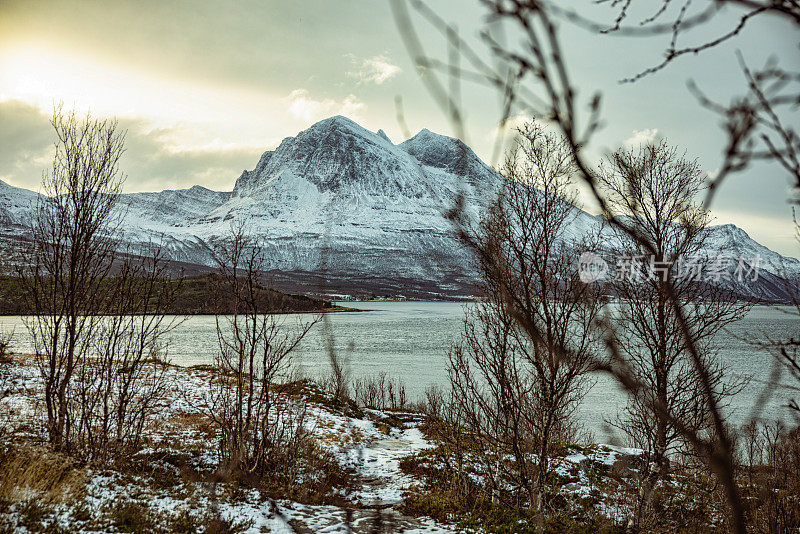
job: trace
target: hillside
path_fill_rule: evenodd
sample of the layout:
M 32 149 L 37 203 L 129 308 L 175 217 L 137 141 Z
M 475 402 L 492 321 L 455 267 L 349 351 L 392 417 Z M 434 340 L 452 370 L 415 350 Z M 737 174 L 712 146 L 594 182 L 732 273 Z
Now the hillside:
M 160 282 L 162 291 L 175 291 L 174 299 L 163 312 L 170 315 L 231 314 L 234 310 L 233 300 L 220 291 L 216 275 L 206 274 L 178 280 L 164 280 Z M 288 294 L 273 290 L 265 290 L 261 296 L 258 310 L 263 313 L 303 313 L 345 311 L 351 311 L 350 309 L 338 306 L 328 301 L 301 295 Z M 19 278 L 11 276 L 0 276 L 0 315 L 28 315 L 33 313 L 24 296 L 23 287 Z

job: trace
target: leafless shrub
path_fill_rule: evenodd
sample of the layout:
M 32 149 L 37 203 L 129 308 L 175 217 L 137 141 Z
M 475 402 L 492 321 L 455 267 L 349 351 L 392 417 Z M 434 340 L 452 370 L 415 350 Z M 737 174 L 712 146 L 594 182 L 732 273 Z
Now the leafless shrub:
M 406 393 L 405 385 L 402 380 L 389 378 L 386 372 L 382 372 L 375 376 L 362 377 L 354 380 L 352 385 L 353 399 L 359 406 L 384 410 L 390 409 L 395 410 L 406 409 L 409 405 Z
M 476 506 L 491 501 L 492 493 L 487 495 L 486 486 L 481 478 L 475 477 L 473 451 L 477 448 L 476 443 L 467 427 L 467 422 L 464 416 L 462 403 L 457 401 L 455 392 L 450 388 L 446 391 L 441 388 L 433 386 L 426 390 L 423 405 L 423 410 L 426 416 L 426 431 L 436 445 L 435 453 L 437 461 L 443 465 L 446 479 L 441 481 L 441 491 L 451 494 L 457 499 L 466 499 Z
M 134 451 L 140 446 L 145 426 L 150 423 L 169 384 L 165 375 L 167 364 L 167 349 L 165 337 L 179 322 L 176 318 L 166 318 L 164 312 L 171 304 L 181 282 L 171 280 L 167 273 L 167 267 L 157 248 L 152 258 L 124 260 L 114 278 L 106 281 L 107 291 L 114 297 L 105 309 L 106 315 L 94 325 L 89 356 L 78 362 L 70 395 L 70 410 L 74 428 L 76 445 L 83 455 L 98 460 L 109 460 Z
M 440 418 L 446 402 L 444 393 L 441 387 L 436 385 L 431 385 L 426 388 L 421 404 L 425 413 L 431 415 L 435 418 Z
M 746 500 L 748 519 L 754 530 L 760 532 L 788 532 L 800 528 L 800 482 L 797 477 L 800 467 L 800 432 L 797 428 L 790 430 L 783 422 L 762 422 L 752 421 L 741 431 L 739 477 Z
M 216 250 L 220 299 L 233 305 L 233 315 L 216 317 L 219 351 L 214 364 L 214 377 L 211 382 L 211 392 L 205 402 L 204 410 L 220 429 L 219 449 L 222 470 L 234 476 L 262 475 L 292 468 L 287 457 L 308 436 L 302 423 L 304 411 L 298 412 L 278 399 L 273 389 L 273 383 L 285 374 L 289 368 L 291 354 L 318 319 L 299 324 L 296 333 L 287 332 L 271 305 L 273 293 L 262 279 L 264 261 L 263 250 L 248 238 L 243 227 L 232 229 L 229 240 Z
M 11 356 L 11 345 L 13 338 L 13 332 L 9 331 L 0 331 L 0 402 L 11 394 L 13 385 L 11 378 L 10 368 L 13 363 Z M 11 426 L 9 421 L 4 417 L 2 423 L 0 423 L 0 438 L 10 431 Z
M 14 330 L 3 327 L 4 328 L 0 328 L 0 363 L 9 363 L 9 357 L 11 354 L 11 348 L 14 337 Z M 0 271 L 6 272 L 5 259 L 0 259 Z M 0 291 L 0 297 L 4 297 L 2 291 Z M 5 389 L 1 384 L 0 388 Z
M 353 381 L 352 389 L 355 402 L 360 406 L 381 409 L 385 408 L 385 383 L 387 379 L 387 373 L 383 372 L 376 376 L 358 378 Z
M 14 337 L 14 332 L 6 330 L 0 330 L 0 363 L 7 363 L 12 352 L 11 350 L 12 344 Z

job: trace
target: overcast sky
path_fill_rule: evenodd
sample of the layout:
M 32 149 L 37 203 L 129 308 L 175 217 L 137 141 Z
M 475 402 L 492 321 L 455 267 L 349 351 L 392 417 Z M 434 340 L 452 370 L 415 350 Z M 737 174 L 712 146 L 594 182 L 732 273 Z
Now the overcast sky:
M 47 120 L 55 102 L 103 117 L 117 117 L 129 134 L 123 166 L 127 174 L 126 191 L 149 191 L 200 185 L 228 191 L 243 169 L 252 169 L 261 153 L 323 118 L 342 113 L 371 130 L 383 129 L 396 144 L 405 138 L 396 117 L 395 97 L 403 97 L 405 120 L 413 134 L 422 128 L 452 135 L 451 126 L 423 86 L 404 47 L 386 0 L 210 2 L 131 2 L 17 1 L 0 0 L 0 180 L 35 190 L 52 157 L 52 133 Z M 770 54 L 778 54 L 785 66 L 797 68 L 800 57 L 789 27 L 767 19 L 748 27 L 735 42 L 695 57 L 688 57 L 635 84 L 621 84 L 617 81 L 659 61 L 665 40 L 599 36 L 565 24 L 561 26 L 569 67 L 585 98 L 594 89 L 602 91 L 605 126 L 591 150 L 597 156 L 637 139 L 661 136 L 681 147 L 711 173 L 718 167 L 722 144 L 718 117 L 700 107 L 685 86 L 691 78 L 713 97 L 725 102 L 744 87 L 734 51 L 741 50 L 749 63 L 760 66 Z M 760 165 L 728 181 L 714 205 L 715 223 L 735 222 L 762 243 L 785 254 L 798 255 L 787 197 L 787 177 L 777 168 Z M 468 128 L 465 139 L 485 161 L 491 163 L 499 107 L 492 92 L 475 84 L 462 88 Z M 461 35 L 476 42 L 484 13 L 478 2 L 432 2 L 434 9 L 457 26 Z M 420 34 L 433 55 L 447 53 L 441 37 L 422 25 Z M 593 16 L 614 18 L 589 0 L 575 1 Z

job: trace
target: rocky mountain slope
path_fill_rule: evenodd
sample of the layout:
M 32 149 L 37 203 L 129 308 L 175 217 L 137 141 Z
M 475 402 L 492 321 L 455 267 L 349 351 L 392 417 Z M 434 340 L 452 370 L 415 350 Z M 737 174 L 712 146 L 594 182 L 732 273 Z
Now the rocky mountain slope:
M 125 219 L 119 238 L 137 248 L 162 239 L 172 260 L 205 267 L 213 264 L 208 248 L 226 237 L 232 226 L 242 225 L 265 247 L 276 281 L 306 286 L 307 291 L 338 295 L 371 296 L 452 297 L 472 294 L 474 275 L 471 258 L 458 241 L 446 216 L 460 195 L 464 197 L 468 215 L 475 218 L 491 202 L 503 179 L 459 140 L 425 130 L 395 146 L 382 131 L 373 133 L 339 115 L 319 122 L 263 154 L 253 170 L 242 172 L 231 192 L 216 192 L 197 185 L 189 189 L 122 195 L 118 206 Z M 759 255 L 767 286 L 750 283 L 734 288 L 742 293 L 770 300 L 785 298 L 781 276 L 800 277 L 800 261 L 784 257 L 754 242 L 744 231 L 730 224 L 712 228 L 709 253 L 722 253 L 734 257 Z M 0 246 L 11 247 L 23 232 L 39 194 L 0 183 Z M 600 219 L 580 211 L 569 231 L 573 236 L 599 229 Z

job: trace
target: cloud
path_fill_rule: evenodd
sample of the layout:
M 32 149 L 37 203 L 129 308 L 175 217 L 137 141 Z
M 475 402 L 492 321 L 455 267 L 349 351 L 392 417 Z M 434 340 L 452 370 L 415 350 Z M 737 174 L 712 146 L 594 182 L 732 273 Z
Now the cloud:
M 242 170 L 252 168 L 265 149 L 261 147 L 244 146 L 214 142 L 196 146 L 175 145 L 174 139 L 181 137 L 179 128 L 148 129 L 148 124 L 144 121 L 120 121 L 120 126 L 127 129 L 126 150 L 121 165 L 127 176 L 125 187 L 125 191 L 158 191 L 164 189 L 186 188 L 195 185 L 200 185 L 213 189 L 229 190 Z
M 41 112 L 38 107 L 16 100 L 0 102 L 0 161 L 0 179 L 13 185 L 36 189 L 41 181 L 42 172 L 47 169 L 52 161 L 54 138 L 48 116 Z
M 373 83 L 380 85 L 402 72 L 400 67 L 391 63 L 388 57 L 384 55 L 378 55 L 371 58 L 363 59 L 359 59 L 349 53 L 350 59 L 356 70 L 347 72 L 348 76 L 355 79 L 360 83 Z
M 333 115 L 345 115 L 351 117 L 358 118 L 359 114 L 366 109 L 366 105 L 351 94 L 346 97 L 341 101 L 330 99 L 314 100 L 306 89 L 296 89 L 290 93 L 286 100 L 289 104 L 288 111 L 294 117 L 302 120 L 307 123 L 315 122 Z
M 148 191 L 188 187 L 197 184 L 216 189 L 230 189 L 242 170 L 252 168 L 263 151 L 263 147 L 245 146 L 214 141 L 194 145 L 178 144 L 175 140 L 187 138 L 181 128 L 153 128 L 151 123 L 143 119 L 119 119 L 119 131 L 126 131 L 125 152 L 120 163 L 121 170 L 126 175 L 125 192 Z M 0 174 L 0 179 L 13 185 L 34 190 L 39 190 L 43 171 L 49 170 L 52 161 L 55 136 L 49 121 L 49 115 L 35 106 L 17 101 L 0 102 Z
M 635 147 L 650 144 L 659 139 L 658 129 L 654 128 L 649 129 L 637 130 L 633 130 L 633 135 L 621 143 L 626 147 Z

